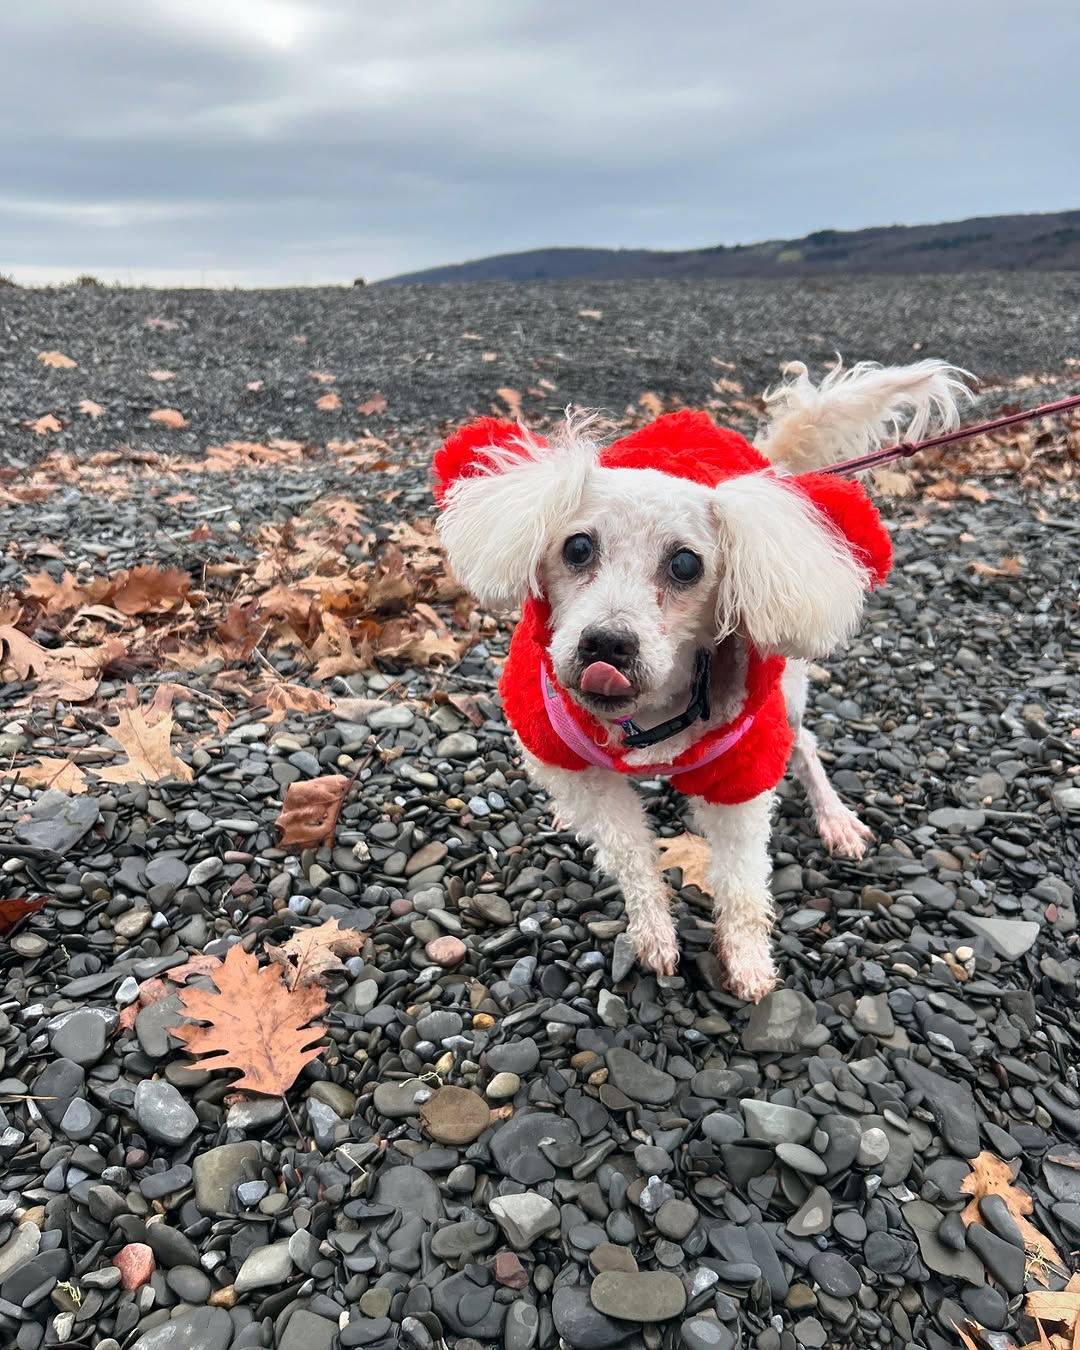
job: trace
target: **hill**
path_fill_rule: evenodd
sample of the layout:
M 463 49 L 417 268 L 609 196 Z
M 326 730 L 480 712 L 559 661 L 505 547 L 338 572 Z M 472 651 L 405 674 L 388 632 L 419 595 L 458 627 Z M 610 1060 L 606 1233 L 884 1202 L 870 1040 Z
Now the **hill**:
M 993 216 L 929 225 L 873 227 L 855 231 L 819 230 L 798 239 L 710 247 L 676 252 L 638 249 L 548 248 L 494 256 L 387 278 L 378 284 L 559 280 L 702 279 L 773 278 L 871 274 L 902 275 L 980 271 L 1080 270 L 1080 209 L 1050 214 Z

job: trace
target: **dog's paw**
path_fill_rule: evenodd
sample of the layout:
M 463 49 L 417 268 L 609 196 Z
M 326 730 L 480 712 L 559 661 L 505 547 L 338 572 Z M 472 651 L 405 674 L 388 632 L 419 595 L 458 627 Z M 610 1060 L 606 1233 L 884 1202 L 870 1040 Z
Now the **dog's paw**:
M 842 806 L 821 816 L 817 822 L 819 836 L 829 851 L 843 857 L 857 860 L 863 857 L 870 842 L 873 838 L 873 833 L 849 808 Z
M 628 935 L 635 948 L 640 966 L 664 976 L 674 976 L 679 958 L 679 949 L 677 936 L 673 923 L 663 924 L 657 923 L 641 929 L 631 928 Z
M 718 937 L 716 944 L 718 955 L 728 971 L 727 988 L 736 998 L 756 1004 L 780 983 L 766 934 L 760 937 L 734 943 L 723 937 Z

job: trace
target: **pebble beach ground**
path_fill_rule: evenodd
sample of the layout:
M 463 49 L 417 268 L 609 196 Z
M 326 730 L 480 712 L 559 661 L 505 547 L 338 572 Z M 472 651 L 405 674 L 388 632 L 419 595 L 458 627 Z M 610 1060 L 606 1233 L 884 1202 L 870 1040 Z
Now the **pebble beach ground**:
M 601 407 L 616 427 L 684 402 L 749 431 L 760 392 L 787 359 L 948 357 L 979 375 L 986 416 L 1080 388 L 1080 280 L 1047 275 L 708 286 L 647 284 L 180 293 L 100 289 L 0 290 L 0 927 L 0 1342 L 25 1350 L 61 1344 L 94 1350 L 389 1350 L 911 1347 L 1039 1345 L 1026 1293 L 1066 1288 L 1080 1250 L 1080 939 L 1077 935 L 1080 673 L 1076 628 L 1080 422 L 1043 423 L 907 477 L 883 503 L 897 564 L 855 641 L 812 672 L 812 716 L 834 783 L 873 828 L 877 841 L 860 863 L 824 855 L 797 789 L 784 785 L 773 841 L 782 988 L 751 1008 L 729 997 L 709 947 L 708 900 L 687 884 L 676 899 L 684 957 L 674 978 L 642 973 L 626 945 L 621 898 L 523 775 L 493 692 L 509 631 L 442 586 L 431 539 L 428 464 L 440 436 L 459 420 L 495 410 L 542 424 L 569 402 Z M 326 981 L 321 1049 L 283 1096 L 246 1093 L 191 1058 L 177 1035 L 187 989 L 215 992 L 213 959 L 238 946 L 255 957 L 332 918 L 358 937 Z M 293 846 L 276 823 L 293 786 L 339 775 L 349 778 L 331 843 Z M 135 753 L 116 720 L 133 707 L 165 734 L 163 773 L 101 776 Z M 682 833 L 680 803 L 659 784 L 642 786 L 661 835 Z M 1042 1322 L 1049 1337 L 1074 1334 L 1065 1318 Z

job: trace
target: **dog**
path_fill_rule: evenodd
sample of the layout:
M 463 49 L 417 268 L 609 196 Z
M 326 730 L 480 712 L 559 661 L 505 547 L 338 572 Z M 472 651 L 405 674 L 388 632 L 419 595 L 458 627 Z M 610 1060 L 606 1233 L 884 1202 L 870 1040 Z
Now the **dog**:
M 831 786 L 804 718 L 809 661 L 821 659 L 857 630 L 868 589 L 884 581 L 892 561 L 888 535 L 860 483 L 816 471 L 900 438 L 953 429 L 969 392 L 965 372 L 941 361 L 925 360 L 905 367 L 837 366 L 817 385 L 801 362 L 786 367 L 783 382 L 765 398 L 767 421 L 752 445 L 697 411 L 668 414 L 605 449 L 596 439 L 594 419 L 571 416 L 550 440 L 512 423 L 486 417 L 454 434 L 433 461 L 440 534 L 451 568 L 485 610 L 522 610 L 500 683 L 503 705 L 531 776 L 552 798 L 556 824 L 595 846 L 597 862 L 621 887 L 631 939 L 642 967 L 671 976 L 679 959 L 677 936 L 647 817 L 632 777 L 666 777 L 689 801 L 692 819 L 710 846 L 716 949 L 735 997 L 756 1003 L 778 983 L 769 937 L 774 918 L 769 847 L 776 786 L 789 764 L 805 792 L 826 848 L 848 858 L 862 857 L 871 833 Z

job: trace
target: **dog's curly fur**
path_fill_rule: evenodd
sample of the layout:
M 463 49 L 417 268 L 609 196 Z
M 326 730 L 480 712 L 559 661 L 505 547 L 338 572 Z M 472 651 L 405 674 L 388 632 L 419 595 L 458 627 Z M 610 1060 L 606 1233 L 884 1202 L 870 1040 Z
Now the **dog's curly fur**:
M 596 847 L 598 861 L 622 886 L 630 934 L 644 966 L 672 974 L 678 959 L 676 934 L 642 802 L 625 775 L 639 766 L 692 754 L 694 745 L 743 714 L 761 663 L 768 664 L 788 725 L 774 727 L 772 765 L 763 742 L 726 795 L 703 771 L 685 779 L 694 819 L 711 846 L 717 946 L 735 994 L 756 1001 L 777 981 L 768 937 L 773 918 L 768 848 L 774 788 L 789 752 L 826 846 L 846 856 L 861 857 L 870 833 L 838 796 L 825 775 L 812 733 L 802 725 L 807 681 L 805 661 L 822 657 L 857 629 L 867 587 L 883 580 L 889 562 L 887 540 L 859 485 L 812 472 L 897 437 L 905 422 L 912 437 L 958 425 L 964 373 L 937 360 L 887 369 L 866 363 L 834 371 L 815 387 L 802 365 L 788 367 L 789 379 L 765 399 L 772 416 L 754 447 L 698 413 L 668 415 L 605 451 L 596 441 L 590 419 L 570 419 L 551 442 L 489 418 L 452 436 L 435 460 L 442 538 L 455 573 L 486 608 L 511 609 L 526 603 L 526 621 L 515 635 L 503 697 L 531 773 L 552 797 L 557 815 Z M 653 727 L 682 711 L 688 704 L 696 651 L 715 647 L 710 717 L 651 750 L 624 751 L 622 719 Z M 574 719 L 618 760 L 613 770 L 586 765 L 540 726 L 537 655 L 563 692 Z M 597 693 L 584 673 L 594 662 L 584 635 L 620 638 L 617 696 Z M 680 550 L 697 558 L 701 573 L 690 583 L 679 582 L 668 565 Z M 584 565 L 564 560 L 565 541 L 586 535 L 592 552 Z

